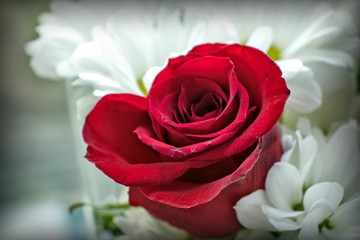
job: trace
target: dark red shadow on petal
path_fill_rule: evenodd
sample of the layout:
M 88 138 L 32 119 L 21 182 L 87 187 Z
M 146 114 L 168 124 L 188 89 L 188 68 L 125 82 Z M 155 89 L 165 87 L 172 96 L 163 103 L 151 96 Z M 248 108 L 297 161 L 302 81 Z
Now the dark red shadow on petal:
M 212 182 L 227 176 L 236 171 L 239 167 L 250 155 L 255 149 L 257 145 L 253 145 L 248 149 L 238 154 L 231 157 L 220 159 L 215 163 L 202 168 L 191 168 L 182 176 L 178 180 L 183 182 L 196 183 L 207 183 Z

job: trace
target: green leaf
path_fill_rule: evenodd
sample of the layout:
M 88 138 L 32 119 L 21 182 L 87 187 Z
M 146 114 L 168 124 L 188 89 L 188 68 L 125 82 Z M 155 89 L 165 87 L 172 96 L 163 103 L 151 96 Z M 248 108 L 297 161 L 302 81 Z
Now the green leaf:
M 92 212 L 94 216 L 96 225 L 99 231 L 105 231 L 110 233 L 114 236 L 118 236 L 123 235 L 123 233 L 121 229 L 115 224 L 113 220 L 115 216 L 121 215 L 125 212 L 124 211 L 130 208 L 130 204 L 120 204 L 114 203 L 103 205 L 95 205 L 88 203 L 80 202 L 76 202 L 69 206 L 69 212 L 72 213 L 77 209 L 85 206 L 89 206 L 92 208 Z
M 93 207 L 93 212 L 98 228 L 99 228 L 106 231 L 111 233 L 114 236 L 119 236 L 124 234 L 120 228 L 113 221 L 115 216 L 121 215 L 125 212 L 124 211 L 130 208 L 131 207 L 127 204 L 106 204 L 108 205 L 101 206 L 97 206 Z
M 82 202 L 76 202 L 78 203 L 73 203 L 73 204 L 69 206 L 68 211 L 71 213 L 73 213 L 76 209 L 81 208 L 87 205 L 89 205 L 89 204 Z

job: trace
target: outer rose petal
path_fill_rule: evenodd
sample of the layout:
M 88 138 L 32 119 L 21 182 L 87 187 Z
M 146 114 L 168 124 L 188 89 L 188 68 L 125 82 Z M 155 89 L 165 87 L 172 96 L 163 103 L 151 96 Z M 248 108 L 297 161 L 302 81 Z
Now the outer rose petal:
M 86 119 L 83 131 L 84 140 L 88 145 L 88 151 L 86 157 L 108 176 L 119 183 L 126 185 L 149 185 L 166 184 L 174 180 L 184 174 L 189 168 L 189 164 L 185 162 L 159 162 L 160 154 L 141 142 L 133 131 L 143 122 L 150 122 L 147 110 L 145 98 L 129 94 L 112 94 L 104 97 L 97 103 Z
M 214 52 L 225 47 L 229 45 L 221 43 L 216 43 L 214 44 L 204 44 L 196 46 L 188 53 L 191 54 L 206 55 L 210 55 Z
M 217 181 L 206 184 L 183 184 L 175 183 L 168 185 L 156 187 L 134 187 L 130 188 L 130 204 L 136 206 L 140 205 L 144 207 L 155 216 L 183 229 L 187 230 L 191 235 L 199 237 L 219 237 L 226 236 L 240 229 L 241 227 L 238 222 L 233 207 L 240 198 L 260 188 L 263 188 L 266 175 L 273 163 L 279 160 L 282 153 L 279 130 L 276 128 L 261 138 L 258 147 L 240 167 L 233 173 Z

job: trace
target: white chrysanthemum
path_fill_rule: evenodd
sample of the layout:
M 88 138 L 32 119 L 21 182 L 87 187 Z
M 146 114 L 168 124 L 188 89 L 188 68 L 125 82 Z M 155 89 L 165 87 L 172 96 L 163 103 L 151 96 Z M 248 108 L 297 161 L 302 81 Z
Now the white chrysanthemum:
M 176 228 L 161 220 L 155 218 L 150 215 L 144 208 L 138 207 L 132 207 L 125 211 L 123 215 L 120 215 L 114 218 L 114 223 L 123 231 L 125 235 L 116 239 L 121 240 L 163 240 L 182 240 L 187 239 L 188 234 L 184 231 L 180 229 Z
M 37 31 L 40 37 L 26 45 L 26 51 L 31 57 L 31 65 L 35 73 L 41 77 L 53 79 L 78 79 L 73 82 L 70 95 L 76 101 L 78 118 L 82 120 L 100 97 L 106 94 L 116 92 L 124 92 L 142 95 L 149 89 L 155 76 L 160 70 L 162 65 L 166 63 L 170 55 L 174 52 L 182 52 L 189 47 L 187 43 L 191 29 L 187 27 L 184 10 L 174 2 L 153 0 L 144 2 L 132 1 L 105 1 L 100 3 L 95 1 L 53 1 L 50 6 L 50 12 L 44 13 L 40 16 Z
M 38 76 L 50 79 L 60 79 L 74 76 L 75 74 L 72 70 L 68 68 L 67 63 L 68 58 L 72 55 L 77 46 L 81 43 L 92 40 L 91 34 L 92 28 L 97 25 L 103 25 L 108 16 L 114 11 L 114 4 L 110 2 L 105 4 L 94 1 L 52 1 L 50 4 L 50 12 L 42 13 L 39 17 L 39 24 L 36 28 L 37 33 L 40 34 L 38 38 L 28 43 L 25 47 L 27 54 L 31 56 L 31 67 Z
M 104 27 L 95 27 L 92 32 L 94 40 L 79 45 L 69 61 L 71 66 L 77 74 L 79 79 L 73 84 L 78 85 L 90 85 L 96 90 L 95 95 L 102 95 L 113 92 L 125 92 L 142 95 L 149 89 L 155 76 L 158 72 L 163 64 L 166 63 L 169 57 L 172 53 L 185 51 L 189 29 L 183 24 L 183 11 L 168 3 L 152 9 L 151 4 L 135 2 L 128 5 L 124 5 L 115 13 L 109 17 Z
M 316 124 L 328 128 L 332 121 L 347 119 L 349 107 L 344 108 L 344 104 L 348 106 L 353 102 L 354 89 L 352 84 L 350 68 L 355 64 L 353 58 L 358 56 L 360 45 L 356 27 L 351 20 L 350 13 L 336 8 L 328 3 L 322 3 L 307 1 L 277 1 L 273 2 L 265 1 L 235 1 L 227 4 L 207 3 L 210 18 L 207 22 L 214 21 L 218 24 L 205 24 L 197 28 L 197 43 L 209 41 L 222 41 L 242 43 L 255 47 L 265 52 L 275 60 L 282 70 L 291 94 L 287 102 L 286 113 L 283 120 L 291 125 L 301 115 L 312 112 L 320 107 L 319 111 L 315 113 L 312 119 Z M 325 101 L 331 101 L 330 95 L 332 96 L 345 92 L 346 98 L 337 99 L 337 104 L 331 106 L 331 112 L 327 110 L 329 105 Z M 293 117 L 293 113 L 298 115 Z
M 259 190 L 239 200 L 235 207 L 240 223 L 250 229 L 273 231 L 278 232 L 299 230 L 299 239 L 348 239 L 352 236 L 360 237 L 358 214 L 360 213 L 360 192 L 358 188 L 360 159 L 359 146 L 359 129 L 354 120 L 341 126 L 331 135 L 327 138 L 318 128 L 310 129 L 308 121 L 301 121 L 298 126 L 299 130 L 294 135 L 285 135 L 282 140 L 285 151 L 280 162 L 275 164 L 269 171 L 266 179 L 265 190 Z

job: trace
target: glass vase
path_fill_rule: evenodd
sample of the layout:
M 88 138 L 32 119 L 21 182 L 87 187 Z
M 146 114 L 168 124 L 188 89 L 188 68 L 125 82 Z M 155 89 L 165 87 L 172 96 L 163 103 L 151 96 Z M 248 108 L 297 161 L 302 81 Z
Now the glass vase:
M 76 155 L 76 159 L 84 189 L 84 195 L 82 201 L 73 205 L 76 206 L 83 206 L 83 211 L 89 240 L 90 239 L 110 239 L 121 234 L 121 230 L 114 224 L 113 220 L 114 216 L 118 215 L 128 206 L 127 202 L 127 188 L 109 178 L 84 157 L 86 153 L 86 145 L 83 140 L 82 135 L 82 129 L 85 118 L 88 113 L 96 103 L 97 99 L 92 93 L 93 91 L 92 87 L 86 86 L 75 86 L 73 80 L 69 79 L 66 82 L 66 89 L 65 89 L 68 107 L 69 118 L 72 128 Z

